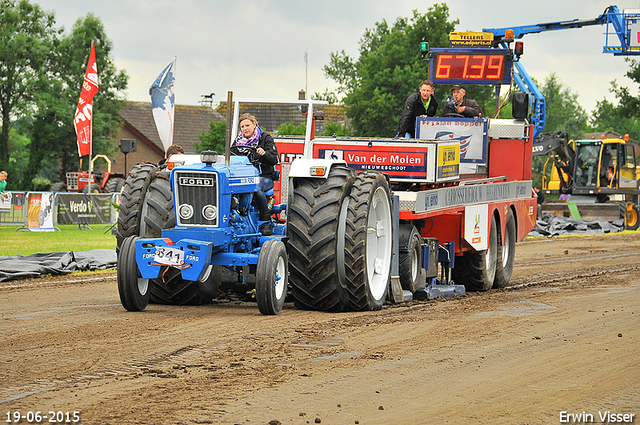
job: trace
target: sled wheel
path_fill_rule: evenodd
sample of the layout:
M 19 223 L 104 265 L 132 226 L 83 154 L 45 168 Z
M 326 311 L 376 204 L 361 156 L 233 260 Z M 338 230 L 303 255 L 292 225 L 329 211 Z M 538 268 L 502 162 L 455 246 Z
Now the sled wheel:
M 489 245 L 487 250 L 468 252 L 456 259 L 455 267 L 452 271 L 453 280 L 457 283 L 464 285 L 467 291 L 487 291 L 492 288 L 495 277 L 496 267 L 496 260 L 498 247 L 497 240 L 497 229 L 495 220 L 491 215 L 491 224 L 489 236 Z
M 513 270 L 515 257 L 516 240 L 517 236 L 515 217 L 511 209 L 509 210 L 506 222 L 504 240 L 504 245 L 500 246 L 500 238 L 498 238 L 498 250 L 497 254 L 495 278 L 493 286 L 495 288 L 504 288 L 509 284 Z
M 124 308 L 129 311 L 143 311 L 148 304 L 150 295 L 149 286 L 149 279 L 142 278 L 139 271 L 136 260 L 135 242 L 139 237 L 128 237 L 123 242 L 118 256 L 117 265 L 117 277 L 118 289 L 121 302 Z
M 282 309 L 287 294 L 288 280 L 288 260 L 285 245 L 280 241 L 272 239 L 265 242 L 261 248 L 258 260 L 256 275 L 256 298 L 259 310 L 262 314 L 269 315 L 277 315 Z
M 403 289 L 411 291 L 413 294 L 418 288 L 418 282 L 422 266 L 421 263 L 421 244 L 422 238 L 414 225 L 400 225 L 399 238 L 400 251 L 399 254 L 399 270 L 400 282 Z

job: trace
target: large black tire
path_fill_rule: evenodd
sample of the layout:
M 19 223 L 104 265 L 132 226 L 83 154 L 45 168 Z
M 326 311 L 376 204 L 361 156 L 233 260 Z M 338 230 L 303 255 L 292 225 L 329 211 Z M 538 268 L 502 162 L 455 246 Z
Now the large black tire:
M 515 217 L 511 209 L 508 211 L 505 228 L 504 245 L 501 245 L 501 236 L 499 231 L 497 240 L 498 244 L 498 249 L 496 263 L 496 270 L 493 288 L 503 288 L 509 285 L 514 265 L 517 233 Z
M 403 289 L 414 293 L 418 288 L 420 278 L 420 274 L 422 266 L 421 260 L 422 252 L 422 238 L 415 226 L 401 223 L 399 231 L 399 270 L 400 282 Z
M 66 183 L 62 182 L 56 182 L 51 185 L 50 190 L 52 192 L 65 192 L 67 191 L 66 187 Z
M 125 179 L 121 177 L 110 177 L 105 185 L 105 192 L 108 193 L 119 193 L 123 187 L 125 182 Z
M 350 193 L 355 177 L 355 171 L 343 165 L 333 166 L 327 179 L 298 178 L 293 181 L 293 196 L 287 211 L 287 226 L 290 280 L 294 302 L 296 308 L 326 311 L 341 311 L 349 308 L 349 298 L 338 274 L 338 230 L 341 214 L 347 214 L 343 209 L 344 200 Z
M 497 227 L 494 219 L 490 216 L 491 220 L 489 242 L 489 247 L 487 250 L 468 252 L 456 258 L 455 266 L 452 272 L 453 279 L 456 283 L 463 284 L 467 291 L 487 291 L 492 288 L 494 282 L 496 269 L 496 260 L 498 248 L 497 237 Z
M 150 302 L 157 304 L 176 305 L 201 305 L 208 304 L 217 296 L 221 278 L 222 266 L 213 266 L 210 276 L 204 282 L 196 281 L 190 281 L 182 279 L 180 270 L 170 267 L 167 271 L 163 266 L 159 278 L 150 281 Z
M 161 237 L 163 228 L 169 228 L 170 223 L 175 223 L 175 215 L 170 178 L 170 171 L 166 169 L 161 169 L 153 172 L 150 178 L 150 182 L 144 195 L 140 213 L 139 232 L 140 236 L 153 238 L 157 238 Z
M 285 245 L 280 241 L 272 239 L 267 241 L 262 245 L 259 256 L 256 273 L 256 298 L 259 310 L 262 314 L 269 315 L 277 315 L 282 309 L 287 295 L 288 281 L 288 259 Z
M 391 201 L 388 183 L 384 175 L 378 172 L 365 171 L 358 173 L 350 194 L 344 238 L 344 268 L 351 309 L 358 311 L 379 310 L 385 302 L 391 276 L 393 229 L 391 210 Z
M 148 279 L 143 279 L 140 275 L 135 256 L 135 242 L 139 237 L 128 237 L 123 241 L 117 261 L 117 280 L 119 296 L 122 304 L 125 309 L 129 311 L 143 311 L 149 303 L 150 295 Z
M 139 229 L 141 218 L 141 211 L 146 191 L 151 181 L 150 177 L 153 171 L 157 169 L 157 165 L 150 163 L 139 163 L 131 169 L 123 187 L 119 209 L 117 231 L 116 230 L 117 248 L 119 249 L 124 239 L 131 236 L 147 236 L 140 234 Z

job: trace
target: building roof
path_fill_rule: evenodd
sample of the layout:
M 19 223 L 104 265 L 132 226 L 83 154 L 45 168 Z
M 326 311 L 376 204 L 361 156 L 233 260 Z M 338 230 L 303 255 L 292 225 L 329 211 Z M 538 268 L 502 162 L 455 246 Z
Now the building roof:
M 297 125 L 306 124 L 306 115 L 303 115 L 299 106 L 295 104 L 265 103 L 240 103 L 240 114 L 249 113 L 255 116 L 260 126 L 270 134 L 277 135 L 277 129 L 282 124 L 292 124 Z M 316 106 L 314 110 L 322 110 L 325 114 L 324 122 L 331 122 L 344 124 L 346 120 L 344 105 L 323 105 L 321 106 Z M 227 102 L 222 100 L 215 110 L 221 115 L 226 117 L 227 109 Z M 322 132 L 324 128 L 323 121 L 316 121 L 316 132 Z
M 208 106 L 198 105 L 175 105 L 174 130 L 174 143 L 180 145 L 184 148 L 186 153 L 195 153 L 193 143 L 201 143 L 200 137 L 203 131 L 208 133 L 211 120 L 216 121 L 224 121 L 223 116 Z M 152 112 L 151 102 L 142 102 L 126 101 L 120 111 L 120 115 L 128 126 L 135 130 L 138 134 L 146 139 L 162 152 L 165 152 L 158 134 Z

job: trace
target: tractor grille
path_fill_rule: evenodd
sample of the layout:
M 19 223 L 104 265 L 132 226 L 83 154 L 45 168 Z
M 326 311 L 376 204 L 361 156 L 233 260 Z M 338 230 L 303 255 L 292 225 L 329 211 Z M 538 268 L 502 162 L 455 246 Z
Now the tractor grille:
M 217 173 L 175 171 L 174 178 L 174 188 L 176 211 L 176 222 L 178 226 L 198 226 L 217 227 L 219 218 L 218 203 L 218 177 Z
M 79 174 L 81 173 L 75 172 L 69 172 L 66 174 L 67 182 L 67 186 L 68 190 L 78 190 L 79 186 Z

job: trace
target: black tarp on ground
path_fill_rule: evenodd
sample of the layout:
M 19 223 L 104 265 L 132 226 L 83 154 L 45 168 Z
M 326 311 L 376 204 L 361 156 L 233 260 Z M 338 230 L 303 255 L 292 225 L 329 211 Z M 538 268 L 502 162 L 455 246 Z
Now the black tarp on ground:
M 115 250 L 105 249 L 95 249 L 95 250 L 80 252 L 68 252 L 38 253 L 27 256 L 22 255 L 12 256 L 0 256 L 0 282 L 10 280 L 38 277 L 45 274 L 67 274 L 75 271 L 104 269 L 115 268 L 117 263 L 117 259 Z
M 561 216 L 557 216 L 547 212 L 544 212 L 541 218 L 537 220 L 536 227 L 527 235 L 532 236 L 541 236 L 554 237 L 567 234 L 600 235 L 607 233 L 616 233 L 624 230 L 624 222 L 622 219 L 611 222 L 602 220 L 594 221 L 583 221 Z

